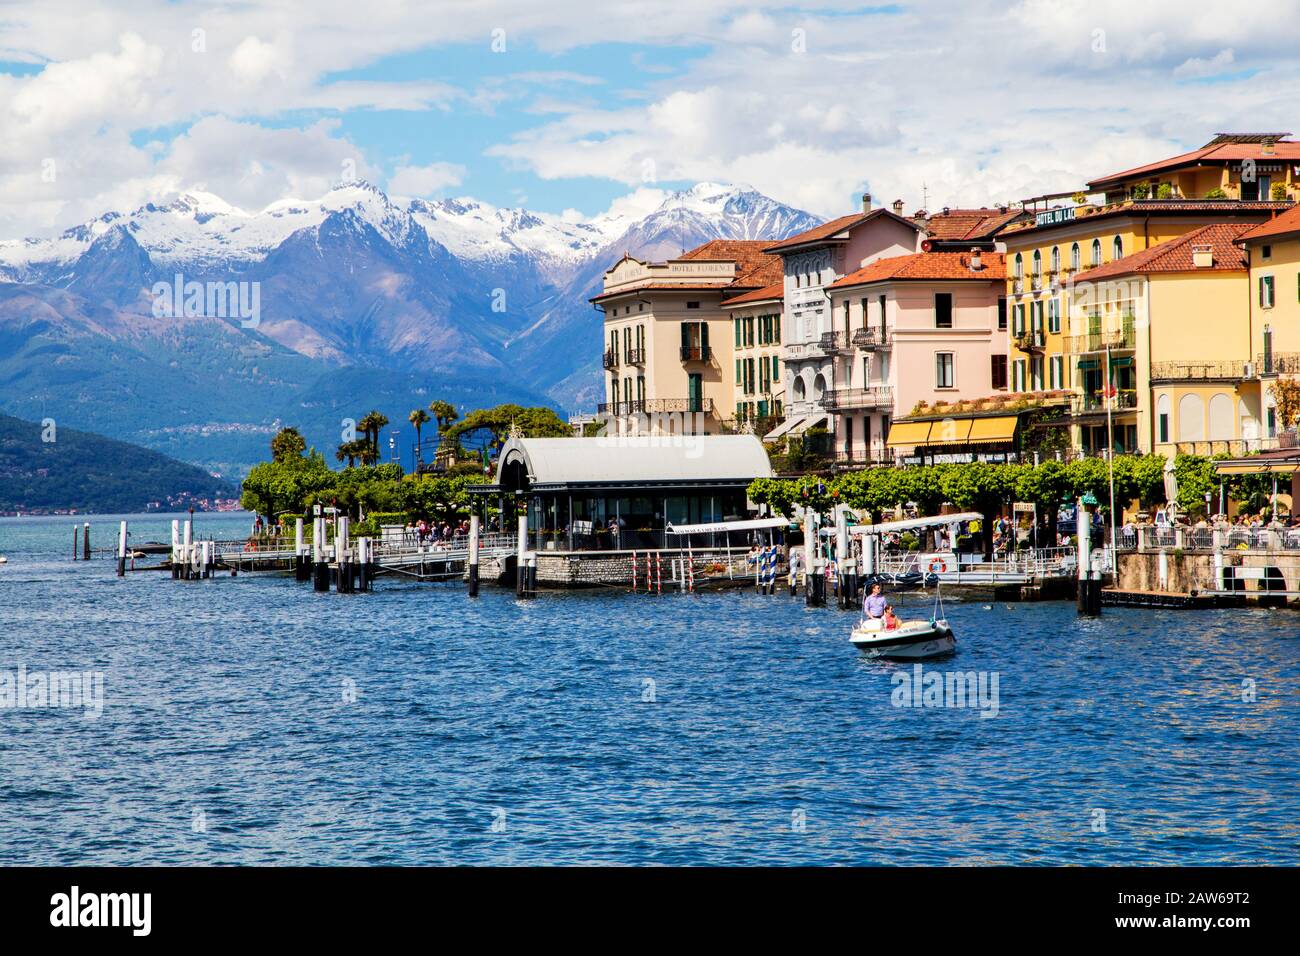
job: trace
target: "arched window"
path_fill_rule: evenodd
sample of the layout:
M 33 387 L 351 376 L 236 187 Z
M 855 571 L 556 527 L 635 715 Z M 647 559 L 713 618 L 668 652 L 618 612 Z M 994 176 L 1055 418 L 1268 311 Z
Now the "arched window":
M 1032 262 L 1033 274 L 1035 278 L 1041 275 L 1041 251 L 1035 250 L 1032 257 Z
M 1101 265 L 1102 261 L 1102 251 L 1101 244 L 1099 239 L 1094 239 L 1091 248 L 1091 266 L 1095 267 Z
M 813 387 L 813 400 L 820 401 L 825 393 L 827 385 L 824 375 L 819 373 L 814 380 Z
M 1054 246 L 1051 251 L 1050 267 L 1053 274 L 1060 272 L 1060 254 L 1059 247 Z
M 1234 405 L 1233 400 L 1228 394 L 1218 393 L 1211 398 L 1208 404 L 1208 410 L 1209 428 L 1207 437 L 1211 440 L 1231 440 L 1234 436 Z
M 1113 259 L 1119 259 L 1123 257 L 1123 245 L 1122 238 L 1118 235 L 1113 238 L 1112 251 Z
M 1021 254 L 1017 253 L 1014 260 L 1014 274 L 1015 278 L 1021 278 L 1023 275 L 1023 259 Z
M 806 387 L 802 376 L 794 377 L 793 386 L 794 398 L 798 401 L 803 401 L 806 396 Z
M 1205 437 L 1205 407 L 1202 399 L 1198 394 L 1190 393 L 1183 396 L 1180 400 L 1178 406 L 1178 419 L 1177 428 L 1178 440 L 1182 442 L 1203 441 Z
M 1079 244 L 1077 242 L 1072 245 L 1071 252 L 1071 269 L 1075 271 L 1079 270 L 1081 263 L 1081 252 Z

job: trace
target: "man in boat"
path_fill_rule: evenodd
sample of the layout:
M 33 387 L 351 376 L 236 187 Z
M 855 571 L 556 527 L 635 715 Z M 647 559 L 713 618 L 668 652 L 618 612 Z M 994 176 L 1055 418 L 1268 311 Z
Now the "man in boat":
M 882 586 L 878 583 L 872 583 L 870 594 L 864 600 L 863 605 L 864 617 L 870 619 L 883 619 L 888 608 L 888 604 L 882 592 Z

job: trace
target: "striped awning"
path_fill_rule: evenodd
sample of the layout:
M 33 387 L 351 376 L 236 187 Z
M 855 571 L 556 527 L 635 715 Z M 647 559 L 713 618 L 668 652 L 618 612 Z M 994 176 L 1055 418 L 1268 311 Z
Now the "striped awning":
M 956 417 L 932 421 L 892 423 L 886 444 L 893 447 L 904 446 L 919 448 L 1001 443 L 1006 443 L 1013 440 L 1019 417 L 1013 415 L 1006 416 Z
M 922 422 L 897 422 L 891 423 L 889 435 L 886 442 L 887 446 L 922 446 L 927 443 L 931 427 L 935 422 L 926 421 Z
M 968 438 L 969 443 L 981 443 L 1008 442 L 1013 440 L 1019 417 L 1013 415 L 981 418 L 972 420 L 972 425 Z

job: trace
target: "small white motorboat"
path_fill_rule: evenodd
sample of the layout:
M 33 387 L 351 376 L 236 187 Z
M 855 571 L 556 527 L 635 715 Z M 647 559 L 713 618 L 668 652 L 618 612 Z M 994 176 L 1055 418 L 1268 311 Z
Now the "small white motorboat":
M 894 618 L 890 627 L 885 618 L 862 617 L 851 633 L 851 642 L 871 658 L 914 659 L 936 657 L 954 652 L 956 648 L 955 636 L 944 615 L 941 595 L 936 594 L 934 611 L 929 620 L 904 621 Z
M 851 642 L 870 657 L 879 658 L 916 659 L 940 656 L 955 651 L 956 643 L 954 635 L 946 620 L 900 622 L 895 628 L 886 628 L 880 619 L 864 619 L 854 629 L 851 636 Z

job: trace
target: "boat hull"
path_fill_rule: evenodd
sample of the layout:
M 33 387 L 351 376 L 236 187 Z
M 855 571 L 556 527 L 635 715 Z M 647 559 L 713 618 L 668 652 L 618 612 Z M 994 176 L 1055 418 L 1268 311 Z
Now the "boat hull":
M 923 626 L 893 630 L 875 630 L 855 629 L 850 641 L 868 657 L 905 660 L 937 657 L 952 653 L 956 650 L 955 636 L 945 622 L 937 621 Z

